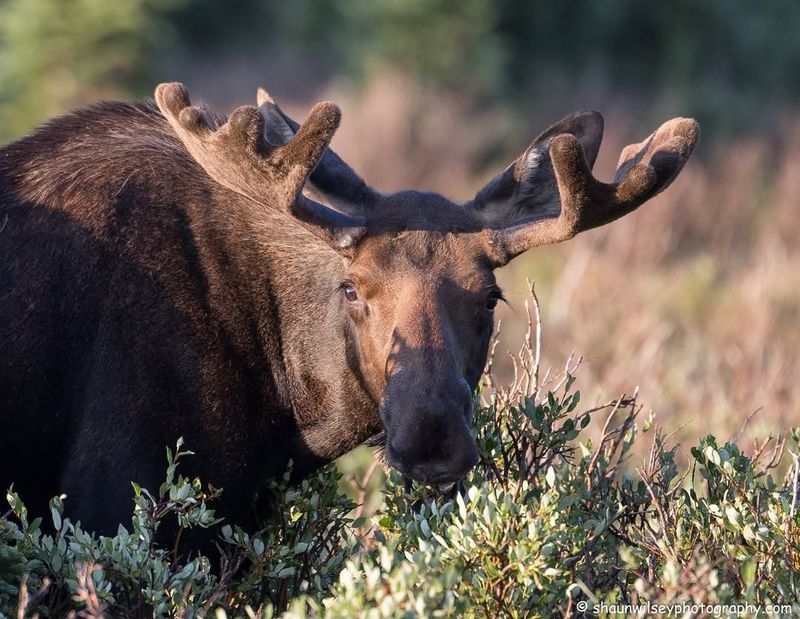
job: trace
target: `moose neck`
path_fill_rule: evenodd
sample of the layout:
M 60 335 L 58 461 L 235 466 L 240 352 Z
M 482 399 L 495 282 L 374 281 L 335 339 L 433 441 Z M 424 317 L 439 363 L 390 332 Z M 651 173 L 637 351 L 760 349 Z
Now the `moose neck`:
M 285 215 L 273 212 L 262 212 L 251 223 L 246 237 L 253 245 L 248 264 L 241 266 L 251 273 L 259 272 L 251 291 L 252 306 L 257 309 L 261 342 L 270 367 L 279 400 L 290 407 L 297 433 L 296 450 L 310 452 L 322 463 L 337 458 L 382 430 L 377 403 L 365 386 L 351 337 L 350 321 L 337 290 L 344 276 L 343 258 L 322 241 Z

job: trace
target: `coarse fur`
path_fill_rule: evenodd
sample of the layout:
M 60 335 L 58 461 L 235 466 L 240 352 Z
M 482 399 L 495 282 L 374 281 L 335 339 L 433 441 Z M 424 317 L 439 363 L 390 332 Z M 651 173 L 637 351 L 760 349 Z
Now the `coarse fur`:
M 220 511 L 243 517 L 261 481 L 283 473 L 292 458 L 296 477 L 347 451 L 381 429 L 375 405 L 354 376 L 342 332 L 349 329 L 335 293 L 343 271 L 341 258 L 324 243 L 281 212 L 258 205 L 214 183 L 188 154 L 154 105 L 114 103 L 95 106 L 57 120 L 0 152 L 0 314 L 4 326 L 0 356 L 0 488 L 13 484 L 37 514 L 51 495 L 67 492 L 67 512 L 105 533 L 131 515 L 131 481 L 156 489 L 163 476 L 165 447 L 181 436 L 198 455 L 187 463 L 188 471 L 224 490 Z

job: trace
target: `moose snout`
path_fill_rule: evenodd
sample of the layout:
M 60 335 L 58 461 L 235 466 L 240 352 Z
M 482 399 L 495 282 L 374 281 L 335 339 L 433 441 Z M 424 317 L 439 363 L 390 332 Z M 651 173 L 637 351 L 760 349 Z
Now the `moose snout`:
M 416 480 L 434 484 L 445 484 L 461 480 L 479 460 L 476 444 L 470 433 L 469 423 L 471 418 L 471 394 L 467 391 L 467 397 L 456 399 L 444 398 L 395 416 L 387 431 L 386 453 L 388 462 L 407 476 Z
M 456 482 L 464 478 L 469 471 L 478 463 L 479 457 L 474 442 L 470 440 L 461 450 L 449 458 L 441 460 L 434 460 L 413 464 L 407 468 L 406 474 L 413 479 L 424 482 L 438 485 Z
M 435 484 L 445 484 L 461 480 L 479 460 L 476 445 L 467 432 L 465 436 L 445 436 L 436 441 L 436 453 L 431 449 L 425 449 L 427 438 L 418 436 L 419 443 L 407 446 L 402 443 L 399 447 L 396 441 L 390 441 L 387 446 L 388 462 L 407 476 L 419 481 Z

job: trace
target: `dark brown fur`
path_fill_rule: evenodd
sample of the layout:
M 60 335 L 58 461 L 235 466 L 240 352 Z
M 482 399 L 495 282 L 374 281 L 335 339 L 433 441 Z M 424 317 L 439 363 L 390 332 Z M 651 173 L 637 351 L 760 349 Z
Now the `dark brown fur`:
M 66 491 L 69 513 L 107 532 L 131 513 L 131 480 L 156 489 L 165 469 L 164 449 L 182 435 L 197 455 L 190 463 L 191 471 L 224 490 L 222 511 L 235 517 L 246 510 L 259 484 L 272 475 L 281 475 L 291 457 L 300 476 L 374 435 L 381 427 L 374 405 L 348 367 L 348 352 L 341 334 L 349 327 L 334 294 L 343 270 L 341 257 L 282 213 L 259 206 L 214 183 L 190 157 L 153 105 L 103 104 L 54 121 L 32 136 L 0 150 L 0 314 L 4 326 L 0 346 L 0 488 L 12 483 L 38 512 L 50 496 Z

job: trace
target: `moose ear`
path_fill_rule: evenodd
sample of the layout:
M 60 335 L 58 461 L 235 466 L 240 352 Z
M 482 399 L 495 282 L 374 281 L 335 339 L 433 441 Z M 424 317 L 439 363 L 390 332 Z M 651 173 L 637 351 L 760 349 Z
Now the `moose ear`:
M 530 216 L 546 218 L 559 215 L 561 206 L 559 191 L 550 154 L 550 146 L 554 137 L 565 134 L 574 136 L 581 148 L 587 166 L 591 170 L 596 160 L 603 134 L 604 122 L 601 114 L 595 111 L 580 111 L 568 116 L 551 126 L 539 135 L 522 155 L 499 175 L 487 184 L 476 196 L 471 205 L 490 227 L 500 227 Z

